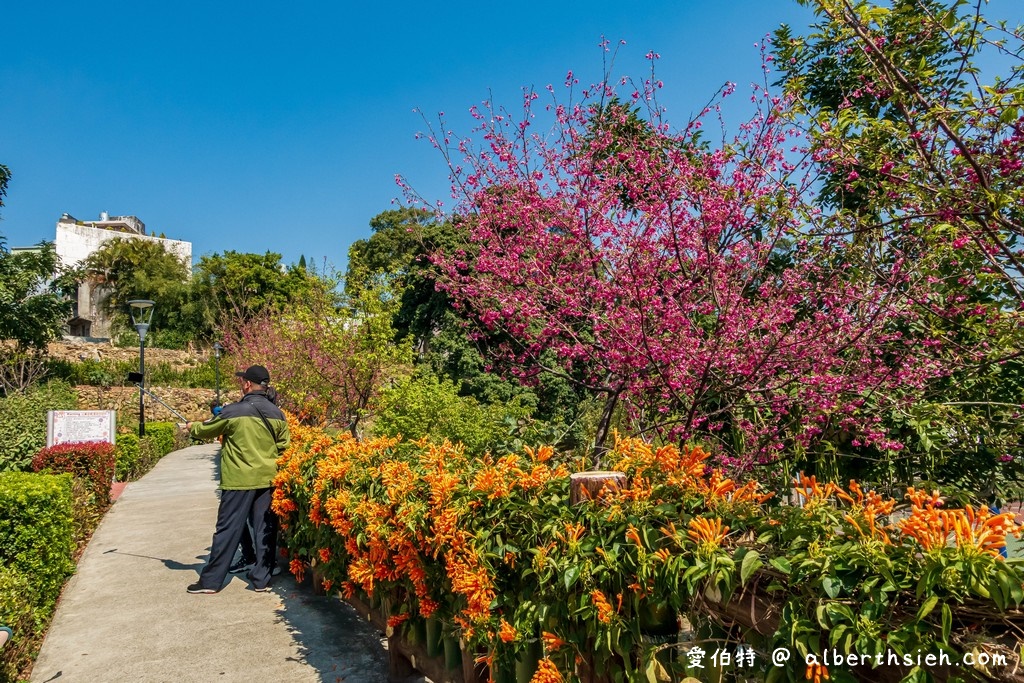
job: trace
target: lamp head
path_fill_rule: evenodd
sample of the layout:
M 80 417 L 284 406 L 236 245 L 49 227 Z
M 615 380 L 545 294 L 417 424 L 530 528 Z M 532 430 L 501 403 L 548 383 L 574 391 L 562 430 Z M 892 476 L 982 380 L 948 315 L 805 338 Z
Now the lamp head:
M 219 359 L 224 349 L 224 347 L 218 342 L 214 342 L 213 347 L 215 358 Z
M 131 300 L 127 302 L 130 308 L 130 313 L 132 322 L 138 333 L 141 341 L 144 339 L 150 325 L 155 306 L 155 302 L 151 300 Z

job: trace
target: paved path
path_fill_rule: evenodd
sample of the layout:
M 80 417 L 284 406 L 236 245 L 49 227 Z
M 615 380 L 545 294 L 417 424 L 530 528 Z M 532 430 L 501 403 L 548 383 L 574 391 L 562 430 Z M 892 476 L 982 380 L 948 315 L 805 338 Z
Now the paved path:
M 130 682 L 134 683 L 245 682 L 255 681 L 386 683 L 387 664 L 380 636 L 346 604 L 334 598 L 314 596 L 308 583 L 298 586 L 287 571 L 275 578 L 271 592 L 257 594 L 243 577 L 236 575 L 218 595 L 189 595 L 184 588 L 195 581 L 208 553 L 217 510 L 215 458 L 217 445 L 200 445 L 170 453 L 143 479 L 129 484 L 97 529 L 62 597 L 30 680 L 34 683 L 57 681 L 64 683 Z

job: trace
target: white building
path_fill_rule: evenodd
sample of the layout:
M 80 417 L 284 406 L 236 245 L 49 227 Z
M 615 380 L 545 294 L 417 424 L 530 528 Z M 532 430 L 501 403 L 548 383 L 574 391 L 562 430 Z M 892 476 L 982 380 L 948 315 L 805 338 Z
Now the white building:
M 146 235 L 144 223 L 135 216 L 109 216 L 104 211 L 96 221 L 82 221 L 64 213 L 56 224 L 55 250 L 64 266 L 71 267 L 79 265 L 91 254 L 106 242 L 118 238 L 142 239 L 159 243 L 169 252 L 178 256 L 186 265 L 191 273 L 192 257 L 192 246 L 189 242 Z M 91 275 L 79 284 L 77 295 L 71 318 L 68 322 L 68 331 L 71 336 L 106 338 L 110 337 L 110 322 L 102 309 L 103 287 L 104 281 L 102 275 Z

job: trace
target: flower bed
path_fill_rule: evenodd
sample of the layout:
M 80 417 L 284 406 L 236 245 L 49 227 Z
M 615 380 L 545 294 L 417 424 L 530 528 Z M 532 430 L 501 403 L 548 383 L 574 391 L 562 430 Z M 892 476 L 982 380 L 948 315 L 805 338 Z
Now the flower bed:
M 910 489 L 905 514 L 893 516 L 899 503 L 862 490 L 854 481 L 846 488 L 802 477 L 795 483 L 803 505 L 778 505 L 753 482 L 739 485 L 706 465 L 707 454 L 698 448 L 653 447 L 637 440 L 619 439 L 607 460 L 627 477 L 629 488 L 610 486 L 577 505 L 570 504 L 571 463 L 558 463 L 550 447 L 499 458 L 469 459 L 457 445 L 383 439 L 361 442 L 292 424 L 293 445 L 281 459 L 273 509 L 282 517 L 292 570 L 300 579 L 311 565 L 324 587 L 384 608 L 391 627 L 421 634 L 424 619 L 465 644 L 497 680 L 651 680 L 703 674 L 713 662 L 696 656 L 753 647 L 748 675 L 799 677 L 829 674 L 834 681 L 854 680 L 871 662 L 856 669 L 807 667 L 805 657 L 830 649 L 863 655 L 898 654 L 900 664 L 885 675 L 923 677 L 919 653 L 1005 653 L 1014 661 L 1021 645 L 1012 634 L 1024 592 L 1024 572 L 998 555 L 1007 533 L 1020 533 L 1012 517 L 969 508 L 944 510 L 938 495 Z M 789 667 L 773 667 L 766 654 L 782 646 L 794 652 Z

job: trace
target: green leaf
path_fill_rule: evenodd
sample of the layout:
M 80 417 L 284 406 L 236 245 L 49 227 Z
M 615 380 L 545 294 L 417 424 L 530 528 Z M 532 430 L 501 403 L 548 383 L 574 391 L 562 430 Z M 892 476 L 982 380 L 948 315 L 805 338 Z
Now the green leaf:
M 763 566 L 759 553 L 755 550 L 750 550 L 743 556 L 741 564 L 740 573 L 741 583 L 745 584 L 753 573 Z
M 573 566 L 567 569 L 563 577 L 565 588 L 568 589 L 575 583 L 579 576 L 580 570 L 579 566 Z
M 942 608 L 942 637 L 943 643 L 948 644 L 950 634 L 952 625 L 952 614 L 951 609 L 947 603 L 943 603 Z
M 932 595 L 922 604 L 917 613 L 916 619 L 919 621 L 923 620 L 936 606 L 939 602 L 938 596 Z
M 822 581 L 822 586 L 828 596 L 833 599 L 837 597 L 841 591 L 842 587 L 841 583 L 833 577 L 827 576 Z
M 785 574 L 791 574 L 792 570 L 790 562 L 785 558 L 770 558 L 769 564 Z

